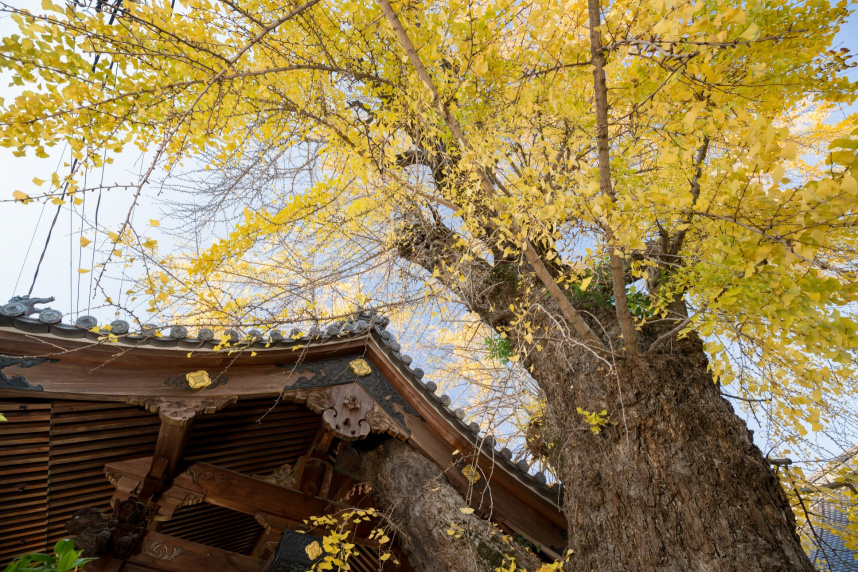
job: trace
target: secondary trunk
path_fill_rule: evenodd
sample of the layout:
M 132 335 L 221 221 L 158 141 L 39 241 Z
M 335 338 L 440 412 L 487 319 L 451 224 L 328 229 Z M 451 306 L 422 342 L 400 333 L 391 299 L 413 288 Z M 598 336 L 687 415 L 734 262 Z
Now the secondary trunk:
M 618 362 L 613 370 L 589 353 L 562 344 L 534 354 L 528 365 L 546 393 L 546 408 L 540 429 L 544 439 L 544 450 L 566 487 L 563 505 L 569 524 L 569 546 L 576 552 L 568 570 L 595 571 L 742 571 L 810 571 L 815 570 L 801 548 L 793 515 L 780 484 L 747 430 L 713 382 L 700 341 L 693 335 L 660 354 Z M 608 411 L 604 425 L 592 425 L 577 408 L 590 412 Z
M 447 481 L 439 467 L 400 441 L 390 440 L 362 456 L 362 476 L 371 488 L 373 497 L 397 530 L 400 543 L 414 569 L 423 572 L 442 572 L 457 571 L 490 572 L 508 563 L 509 556 L 514 557 L 517 565 L 533 571 L 539 566 L 539 560 L 516 545 L 504 542 L 499 531 L 488 522 L 459 510 L 468 506 L 466 501 Z
M 529 436 L 536 453 L 546 456 L 565 486 L 563 506 L 569 525 L 569 546 L 575 554 L 566 569 L 585 572 L 716 571 L 767 572 L 815 570 L 800 545 L 791 508 L 776 476 L 729 403 L 722 398 L 709 370 L 701 342 L 694 336 L 662 345 L 657 353 L 629 357 L 596 355 L 578 343 L 554 300 L 535 284 L 525 287 L 529 276 L 512 264 L 464 257 L 457 234 L 437 221 L 431 225 L 421 221 L 405 229 L 398 254 L 439 276 L 489 327 L 508 333 L 512 346 L 545 395 L 545 415 Z M 609 347 L 623 347 L 614 308 L 596 308 L 592 300 L 580 309 Z M 511 325 L 514 317 L 507 307 L 534 308 L 524 319 L 533 327 L 532 339 Z M 638 334 L 644 348 L 663 332 L 648 328 Z M 605 410 L 604 426 L 589 424 L 588 415 L 595 422 Z M 521 300 L 522 292 L 530 292 L 528 300 Z M 542 444 L 531 439 L 541 433 Z

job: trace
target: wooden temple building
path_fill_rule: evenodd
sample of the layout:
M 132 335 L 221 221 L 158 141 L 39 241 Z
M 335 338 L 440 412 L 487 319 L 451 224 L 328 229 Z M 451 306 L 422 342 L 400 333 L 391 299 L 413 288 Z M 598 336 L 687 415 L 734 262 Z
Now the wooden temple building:
M 449 483 L 467 498 L 475 514 L 491 520 L 503 531 L 526 540 L 547 558 L 557 557 L 565 544 L 566 522 L 559 507 L 562 491 L 539 474 L 530 474 L 527 461 L 513 462 L 511 452 L 464 418 L 411 361 L 387 329 L 387 320 L 368 311 L 311 332 L 227 332 L 221 335 L 203 327 L 192 336 L 185 327 L 133 329 L 120 319 L 105 327 L 88 315 L 66 325 L 58 311 L 34 307 L 51 300 L 16 298 L 0 308 L 0 411 L 8 420 L 0 425 L 0 568 L 22 553 L 49 551 L 58 539 L 69 538 L 100 559 L 87 565 L 87 570 L 244 572 L 308 570 L 313 562 L 304 548 L 317 539 L 303 521 L 357 507 L 373 507 L 371 495 L 361 483 L 360 450 L 388 439 L 402 440 L 440 467 Z M 351 535 L 359 553 L 349 561 L 352 570 L 410 570 L 407 555 L 393 543 L 394 558 L 379 561 L 380 546 L 356 525 Z

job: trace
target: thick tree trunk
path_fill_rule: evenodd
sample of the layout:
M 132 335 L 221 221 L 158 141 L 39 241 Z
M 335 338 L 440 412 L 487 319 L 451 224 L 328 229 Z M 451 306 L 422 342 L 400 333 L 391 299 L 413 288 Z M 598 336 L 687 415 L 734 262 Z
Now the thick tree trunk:
M 613 371 L 584 353 L 560 347 L 531 359 L 534 374 L 547 394 L 547 406 L 542 427 L 548 456 L 567 488 L 563 505 L 569 524 L 569 545 L 576 553 L 569 570 L 604 571 L 810 571 L 814 569 L 801 548 L 794 518 L 779 481 L 753 442 L 745 425 L 721 396 L 708 371 L 701 343 L 694 337 L 673 345 L 671 352 L 619 363 Z M 576 408 L 592 412 L 607 410 L 610 424 L 596 434 Z
M 519 547 L 503 541 L 501 533 L 488 522 L 459 510 L 467 507 L 466 501 L 447 481 L 439 467 L 400 441 L 388 440 L 379 447 L 363 455 L 362 466 L 363 479 L 370 485 L 372 496 L 396 528 L 400 543 L 414 569 L 423 572 L 442 572 L 457 571 L 490 572 L 507 563 L 510 555 L 515 559 L 517 566 L 534 571 L 539 565 L 539 560 Z
M 554 301 L 537 287 L 531 288 L 531 300 L 519 300 L 527 275 L 476 259 L 456 268 L 469 279 L 462 283 L 455 274 L 439 276 L 489 327 L 505 330 L 545 396 L 546 408 L 539 429 L 545 442 L 535 444 L 534 451 L 547 457 L 565 487 L 563 506 L 569 525 L 569 546 L 575 553 L 566 569 L 585 572 L 638 571 L 732 571 L 743 572 L 810 571 L 814 569 L 801 547 L 792 512 L 776 475 L 752 441 L 746 426 L 721 396 L 709 370 L 701 342 L 694 336 L 662 345 L 658 353 L 630 357 L 597 355 L 576 342 Z M 437 223 L 433 226 L 415 225 L 400 245 L 399 254 L 431 271 L 455 266 L 461 259 L 455 234 Z M 590 307 L 591 328 L 602 333 L 608 346 L 622 347 L 619 329 L 612 307 L 600 311 Z M 536 308 L 526 319 L 536 329 L 532 341 L 524 341 L 509 324 L 508 306 Z M 608 424 L 596 434 L 578 408 L 590 413 L 606 410 Z M 643 330 L 639 337 L 646 345 L 663 332 Z

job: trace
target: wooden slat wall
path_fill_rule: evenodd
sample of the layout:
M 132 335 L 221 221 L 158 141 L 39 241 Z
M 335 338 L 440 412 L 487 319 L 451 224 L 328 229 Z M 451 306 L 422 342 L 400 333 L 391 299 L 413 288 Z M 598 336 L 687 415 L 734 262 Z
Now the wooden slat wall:
M 250 556 L 264 529 L 256 520 L 254 516 L 241 513 L 213 505 L 201 504 L 180 508 L 172 518 L 163 525 L 160 532 L 172 536 L 228 551 Z
M 111 403 L 55 402 L 51 459 L 49 530 L 51 539 L 62 538 L 68 534 L 64 526 L 74 512 L 83 507 L 93 506 L 108 508 L 114 488 L 104 476 L 104 463 L 153 455 L 160 424 L 158 416 L 134 406 Z
M 358 545 L 356 548 L 358 553 L 348 560 L 352 570 L 359 572 L 376 572 L 381 569 L 378 553 L 374 549 Z M 390 564 L 387 569 L 399 569 L 392 565 L 392 560 L 389 560 Z
M 192 428 L 185 459 L 205 462 L 248 475 L 267 475 L 285 463 L 294 464 L 298 457 L 306 453 L 321 425 L 320 417 L 302 405 L 291 403 L 279 403 L 271 412 L 267 413 L 274 403 L 273 397 L 239 402 L 213 415 L 204 416 L 196 420 Z
M 6 415 L 8 423 L 0 423 L 0 526 L 0 567 L 21 553 L 47 550 L 58 540 L 69 536 L 64 526 L 75 510 L 91 506 L 107 508 L 114 487 L 104 477 L 103 468 L 106 462 L 148 456 L 153 453 L 160 421 L 157 416 L 135 406 L 111 403 L 56 401 L 18 401 L 0 400 L 0 411 Z
M 160 422 L 158 416 L 135 406 L 103 402 L 45 401 L 35 400 L 0 400 L 0 410 L 9 421 L 0 424 L 0 569 L 14 557 L 23 553 L 48 550 L 57 540 L 69 536 L 64 526 L 76 509 L 93 506 L 106 508 L 114 489 L 103 475 L 104 463 L 153 455 Z M 193 424 L 185 459 L 202 461 L 250 475 L 267 475 L 285 463 L 293 464 L 308 448 L 321 426 L 319 416 L 300 404 L 280 403 L 269 413 L 273 399 L 241 401 L 215 414 L 199 417 Z M 263 529 L 253 517 L 206 504 L 180 509 L 172 520 L 164 525 L 163 532 L 188 540 L 243 554 L 250 554 Z
M 50 450 L 51 402 L 0 401 L 0 410 L 7 419 L 7 423 L 0 423 L 0 520 L 0 569 L 14 557 L 22 553 L 44 550 L 47 537 L 46 529 L 47 511 L 46 501 Z

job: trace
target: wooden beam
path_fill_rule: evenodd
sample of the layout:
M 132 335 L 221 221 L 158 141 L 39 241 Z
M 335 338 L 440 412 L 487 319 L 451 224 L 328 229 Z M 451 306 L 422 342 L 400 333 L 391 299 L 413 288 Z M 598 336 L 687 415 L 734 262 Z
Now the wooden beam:
M 288 519 L 300 521 L 311 516 L 321 516 L 335 511 L 354 509 L 350 505 L 330 500 L 307 495 L 299 491 L 283 487 L 252 477 L 204 463 L 194 462 L 174 477 L 172 485 L 164 491 L 163 497 L 188 498 L 194 503 L 203 500 L 208 503 L 254 516 L 258 512 L 264 512 Z M 113 481 L 124 483 L 124 488 L 133 487 L 135 482 L 143 482 L 153 459 L 146 457 L 131 460 L 109 463 L 105 467 L 105 471 Z
M 179 468 L 188 440 L 194 419 L 200 414 L 213 413 L 238 400 L 236 396 L 213 398 L 194 397 L 187 399 L 164 398 L 158 397 L 141 399 L 134 402 L 159 415 L 161 423 L 150 467 L 142 480 L 130 478 L 119 473 L 115 473 L 106 468 L 106 476 L 116 488 L 114 499 L 124 500 L 133 497 L 140 502 L 149 503 L 154 500 L 159 504 L 157 512 L 149 526 L 149 530 L 158 530 L 162 522 L 168 520 L 178 507 L 201 502 L 200 495 L 162 495 L 163 491 L 168 487 Z
M 137 565 L 152 570 L 171 572 L 260 572 L 265 564 L 263 560 L 215 548 L 152 531 L 147 531 L 141 542 L 142 550 L 128 559 L 128 564 Z
M 161 505 L 155 515 L 155 520 L 166 520 L 180 506 L 204 502 L 246 514 L 253 514 L 266 529 L 275 529 L 275 533 L 270 536 L 263 534 L 258 544 L 256 554 L 264 554 L 269 542 L 276 544 L 284 529 L 292 528 L 312 516 L 322 516 L 345 510 L 361 510 L 345 503 L 308 495 L 304 492 L 277 485 L 252 477 L 224 469 L 206 463 L 194 462 L 174 477 L 172 485 L 165 490 L 161 498 Z M 152 458 L 147 457 L 107 464 L 106 471 L 112 480 L 130 487 L 146 478 L 144 473 Z M 354 534 L 352 542 L 377 549 L 381 548 L 377 542 L 368 539 L 373 527 L 370 522 L 350 526 Z
M 103 344 L 89 339 L 63 339 L 49 336 L 29 335 L 23 332 L 0 327 L 0 353 L 5 355 L 38 357 L 46 361 L 24 368 L 14 365 L 4 369 L 7 376 L 22 375 L 30 389 L 0 388 L 0 397 L 99 400 L 123 402 L 128 398 L 156 398 L 165 396 L 179 400 L 201 397 L 219 397 L 236 395 L 243 399 L 258 397 L 275 397 L 301 377 L 312 377 L 312 362 L 318 359 L 344 355 L 361 355 L 367 338 L 334 339 L 324 342 L 315 342 L 300 352 L 295 352 L 290 344 L 274 343 L 265 348 L 267 342 L 239 348 L 237 355 L 226 351 L 212 351 L 211 345 L 196 342 L 192 347 L 156 347 L 139 339 L 128 345 Z M 193 391 L 183 382 L 185 374 L 199 370 L 207 371 L 214 382 L 211 386 Z M 293 367 L 282 366 L 301 361 Z
M 409 415 L 404 418 L 411 435 L 407 442 L 422 454 L 443 468 L 453 467 L 457 459 L 452 453 L 459 450 L 460 457 L 475 458 L 482 474 L 490 477 L 487 490 L 477 495 L 472 484 L 457 470 L 446 471 L 445 475 L 453 486 L 468 499 L 477 513 L 503 522 L 510 528 L 538 546 L 547 553 L 566 545 L 565 534 L 567 527 L 566 519 L 557 504 L 538 493 L 506 469 L 502 460 L 496 459 L 484 449 L 477 449 L 468 438 L 435 407 L 413 383 L 403 379 L 398 368 L 378 345 L 374 342 L 367 345 L 367 357 L 395 387 L 403 397 L 417 412 L 419 416 Z
M 259 512 L 255 514 L 256 520 L 264 529 L 251 555 L 267 561 L 272 555 L 275 550 L 284 530 L 293 530 L 301 524 L 297 521 L 287 519 L 263 512 Z
M 166 458 L 169 464 L 167 469 L 168 479 L 172 477 L 177 471 L 185 449 L 193 422 L 198 415 L 215 413 L 227 405 L 237 402 L 237 396 L 226 396 L 217 398 L 192 398 L 179 400 L 174 398 L 148 398 L 136 403 L 158 413 L 161 420 L 161 425 L 153 457 L 156 459 L 160 457 Z

